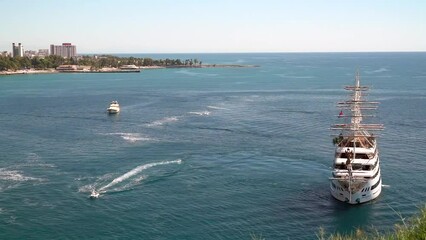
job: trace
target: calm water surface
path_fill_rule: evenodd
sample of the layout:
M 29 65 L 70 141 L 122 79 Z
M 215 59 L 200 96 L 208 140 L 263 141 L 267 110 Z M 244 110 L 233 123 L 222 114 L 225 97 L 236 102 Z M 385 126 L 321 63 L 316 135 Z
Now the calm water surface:
M 415 213 L 425 203 L 426 135 L 426 53 L 388 53 L 278 54 L 203 54 L 149 55 L 155 58 L 198 58 L 205 63 L 258 64 L 257 68 L 178 69 L 147 70 L 134 74 L 67 74 L 0 76 L 0 224 L 0 239 L 51 239 L 64 238 L 79 239 L 250 239 L 250 233 L 269 239 L 313 239 L 321 226 L 329 232 L 346 232 L 373 225 L 384 231 L 401 222 L 394 210 L 407 217 Z M 347 98 L 342 86 L 353 83 L 356 68 L 360 69 L 362 83 L 373 87 L 368 99 L 380 101 L 377 121 L 385 124 L 386 128 L 379 136 L 384 189 L 378 200 L 358 206 L 349 206 L 336 201 L 330 196 L 328 179 L 333 158 L 333 147 L 329 128 L 339 111 L 334 103 Z M 120 102 L 122 112 L 116 116 L 107 116 L 104 111 L 112 99 Z M 88 199 L 92 188 L 105 192 L 96 200 Z

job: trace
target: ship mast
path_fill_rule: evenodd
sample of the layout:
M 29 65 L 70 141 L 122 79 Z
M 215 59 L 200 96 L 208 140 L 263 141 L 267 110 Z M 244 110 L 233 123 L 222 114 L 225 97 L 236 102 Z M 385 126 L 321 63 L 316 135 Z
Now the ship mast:
M 354 116 L 352 117 L 351 122 L 354 126 L 355 129 L 359 129 L 359 124 L 361 123 L 362 117 L 361 110 L 359 106 L 359 102 L 361 99 L 361 91 L 359 91 L 360 87 L 360 84 L 359 71 L 357 71 L 355 79 L 355 85 L 353 101 L 355 104 L 352 105 L 352 109 L 351 110 Z
M 338 116 L 341 117 L 350 117 L 350 123 L 336 124 L 332 125 L 331 128 L 333 130 L 342 130 L 342 137 L 362 137 L 371 136 L 370 131 L 379 131 L 384 129 L 383 124 L 362 123 L 364 117 L 374 117 L 374 115 L 363 115 L 362 110 L 373 110 L 377 109 L 378 102 L 367 101 L 363 99 L 363 92 L 369 91 L 369 87 L 360 85 L 360 80 L 359 71 L 357 71 L 355 79 L 355 85 L 351 86 L 345 86 L 344 89 L 349 91 L 353 91 L 350 99 L 342 102 L 338 102 L 337 106 L 343 110 L 349 110 L 351 114 L 347 115 Z

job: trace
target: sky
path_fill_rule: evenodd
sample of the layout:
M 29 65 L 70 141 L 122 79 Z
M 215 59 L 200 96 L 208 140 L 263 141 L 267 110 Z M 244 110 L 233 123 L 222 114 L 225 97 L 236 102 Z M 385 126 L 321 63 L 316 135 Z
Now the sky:
M 205 53 L 218 52 L 222 53 L 249 52 L 359 52 L 404 51 L 426 51 L 426 1 L 422 0 L 291 0 L 98 0 L 0 0 L 0 51 L 11 51 L 13 42 L 23 44 L 25 50 L 48 49 L 50 44 L 60 45 L 64 42 L 69 42 L 77 46 L 77 53 Z

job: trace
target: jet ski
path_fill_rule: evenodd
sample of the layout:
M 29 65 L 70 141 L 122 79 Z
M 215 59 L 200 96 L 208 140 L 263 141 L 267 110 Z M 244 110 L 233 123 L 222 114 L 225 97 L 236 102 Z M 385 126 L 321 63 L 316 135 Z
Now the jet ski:
M 91 194 L 89 198 L 92 199 L 94 199 L 99 198 L 99 194 L 100 196 L 99 192 L 95 191 L 97 190 L 92 190 Z

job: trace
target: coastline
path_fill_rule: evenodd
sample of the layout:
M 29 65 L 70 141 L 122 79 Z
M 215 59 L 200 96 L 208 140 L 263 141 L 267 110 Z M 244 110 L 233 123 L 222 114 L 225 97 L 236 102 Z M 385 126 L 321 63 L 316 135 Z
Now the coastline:
M 39 70 L 31 69 L 27 69 L 29 70 L 25 70 L 9 71 L 0 71 L 0 75 L 12 75 L 29 74 L 47 74 L 58 73 L 58 71 L 54 69 Z
M 258 65 L 251 65 L 229 64 L 207 64 L 205 65 L 192 66 L 184 65 L 158 66 L 141 66 L 137 69 L 133 70 L 122 70 L 118 68 L 105 68 L 97 70 L 59 70 L 51 68 L 52 69 L 39 70 L 33 69 L 29 69 L 13 71 L 0 71 L 0 76 L 16 75 L 27 74 L 42 74 L 65 73 L 137 73 L 143 70 L 151 70 L 173 68 L 248 68 L 261 67 Z

